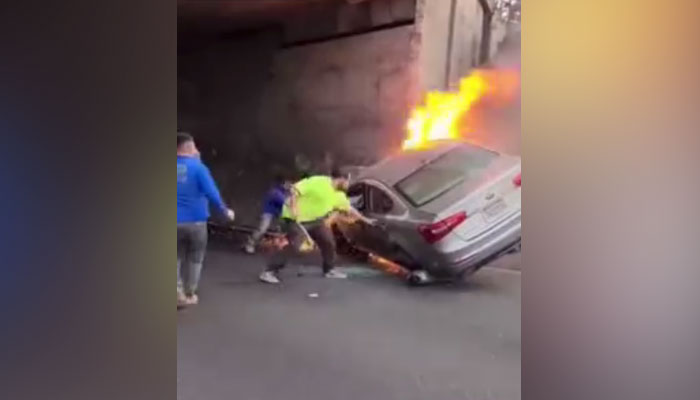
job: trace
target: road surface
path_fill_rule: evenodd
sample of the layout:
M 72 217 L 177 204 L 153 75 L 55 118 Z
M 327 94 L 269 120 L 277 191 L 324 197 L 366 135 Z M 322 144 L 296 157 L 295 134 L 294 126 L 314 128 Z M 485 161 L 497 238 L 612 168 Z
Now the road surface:
M 349 270 L 354 276 L 347 280 L 320 279 L 311 266 L 301 268 L 308 273 L 300 278 L 295 266 L 283 273 L 284 285 L 277 287 L 264 285 L 255 281 L 264 258 L 220 249 L 210 251 L 205 266 L 199 307 L 178 312 L 178 399 L 183 400 L 483 400 L 512 400 L 521 398 L 520 273 L 502 268 L 484 268 L 465 285 L 443 287 L 409 288 L 395 278 L 353 267 Z M 520 257 L 516 255 L 496 263 L 512 269 Z

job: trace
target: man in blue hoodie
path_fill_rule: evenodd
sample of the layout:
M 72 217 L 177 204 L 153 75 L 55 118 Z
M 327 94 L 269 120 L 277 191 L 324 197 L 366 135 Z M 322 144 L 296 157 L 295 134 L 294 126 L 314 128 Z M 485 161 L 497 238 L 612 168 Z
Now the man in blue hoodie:
M 268 230 L 273 223 L 278 220 L 282 213 L 283 208 L 292 188 L 292 180 L 286 177 L 282 174 L 277 174 L 274 181 L 274 184 L 267 193 L 263 205 L 263 210 L 258 228 L 250 237 L 244 248 L 249 255 L 255 253 L 255 247 L 259 241 Z
M 213 204 L 217 210 L 230 220 L 234 220 L 234 213 L 224 203 L 209 170 L 200 159 L 199 152 L 191 135 L 184 133 L 178 133 L 177 138 L 177 250 L 178 256 L 177 277 L 178 307 L 183 306 L 194 305 L 198 303 L 197 291 L 206 250 L 207 242 L 207 221 L 209 217 L 209 203 Z M 183 265 L 186 270 L 184 282 L 181 272 Z

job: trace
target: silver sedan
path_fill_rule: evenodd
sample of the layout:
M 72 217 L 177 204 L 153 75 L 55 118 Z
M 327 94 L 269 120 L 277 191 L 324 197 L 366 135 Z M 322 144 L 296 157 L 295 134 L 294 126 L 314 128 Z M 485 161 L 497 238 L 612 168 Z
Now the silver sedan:
M 366 216 L 377 220 L 378 224 L 370 225 L 339 220 L 336 224 L 339 239 L 356 250 L 375 254 L 398 263 L 412 271 L 411 282 L 424 283 L 436 279 L 460 279 L 473 273 L 485 264 L 499 256 L 520 246 L 521 230 L 521 162 L 519 157 L 509 156 L 462 142 L 436 143 L 427 149 L 401 152 L 359 172 L 348 190 L 348 194 L 354 206 Z

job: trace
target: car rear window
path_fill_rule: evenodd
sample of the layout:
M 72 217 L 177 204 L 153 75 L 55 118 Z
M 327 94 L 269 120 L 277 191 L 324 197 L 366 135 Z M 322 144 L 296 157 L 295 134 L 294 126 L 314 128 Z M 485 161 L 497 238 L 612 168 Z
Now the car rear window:
M 458 147 L 451 150 L 429 162 L 399 182 L 395 186 L 398 192 L 402 194 L 410 203 L 417 207 L 422 206 L 436 199 L 461 183 L 480 178 L 480 174 L 485 170 L 498 155 L 498 153 L 478 147 Z

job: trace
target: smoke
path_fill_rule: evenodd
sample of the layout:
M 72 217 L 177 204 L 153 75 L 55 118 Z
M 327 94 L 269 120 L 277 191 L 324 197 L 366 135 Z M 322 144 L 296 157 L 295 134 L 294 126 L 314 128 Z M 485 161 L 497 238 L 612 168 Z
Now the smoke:
M 520 69 L 521 59 L 521 35 L 519 31 L 511 30 L 500 45 L 497 53 L 492 60 L 492 64 L 497 67 Z
M 510 102 L 496 106 L 489 104 L 483 104 L 478 107 L 480 123 L 478 138 L 479 143 L 484 146 L 508 154 L 521 156 L 521 90 L 520 85 L 515 96 Z M 505 69 L 515 71 L 521 77 L 521 48 L 519 32 L 511 32 L 502 42 L 497 53 L 486 68 L 491 69 Z

